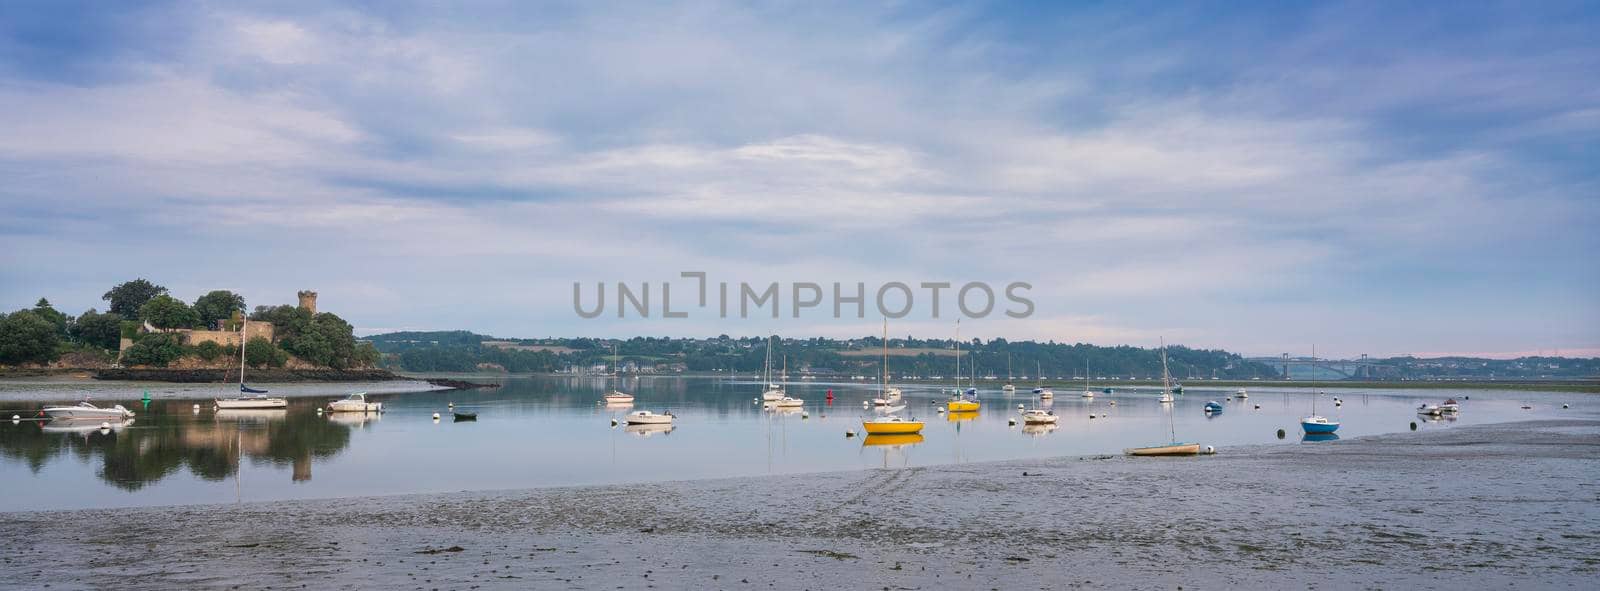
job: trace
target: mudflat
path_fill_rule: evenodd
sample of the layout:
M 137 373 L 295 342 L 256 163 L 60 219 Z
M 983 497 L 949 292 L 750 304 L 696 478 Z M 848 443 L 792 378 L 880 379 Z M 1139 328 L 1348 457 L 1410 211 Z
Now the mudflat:
M 1078 457 L 931 467 L 646 484 L 196 506 L 0 514 L 0 588 L 71 589 L 111 586 L 128 589 L 219 588 L 276 589 L 709 589 L 1410 588 L 1588 588 L 1600 575 L 1600 421 L 1583 419 L 1508 423 L 1301 445 L 1239 448 L 1197 458 Z M 429 478 L 427 466 L 418 465 L 414 477 Z

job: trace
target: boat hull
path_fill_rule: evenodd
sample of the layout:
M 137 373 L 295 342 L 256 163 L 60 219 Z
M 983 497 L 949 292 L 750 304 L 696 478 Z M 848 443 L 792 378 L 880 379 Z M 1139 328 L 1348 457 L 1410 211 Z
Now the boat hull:
M 286 399 L 280 398 L 248 398 L 246 399 L 215 399 L 214 403 L 217 409 L 282 409 L 287 407 L 287 403 Z
M 1167 445 L 1126 449 L 1126 454 L 1132 456 L 1179 456 L 1198 455 L 1200 451 L 1200 445 L 1196 443 L 1177 443 Z
M 980 403 L 973 401 L 951 401 L 947 403 L 947 410 L 950 412 L 977 412 L 980 408 Z
M 46 408 L 43 412 L 52 419 L 75 420 L 88 420 L 93 419 L 119 421 L 132 415 L 131 413 L 116 409 L 95 409 L 68 407 L 60 408 Z
M 1316 423 L 1302 422 L 1302 427 L 1305 433 L 1310 434 L 1327 434 L 1336 432 L 1340 425 L 1337 423 Z
M 919 421 L 885 422 L 864 421 L 863 430 L 870 435 L 906 435 L 919 433 L 923 428 L 924 424 Z
M 381 412 L 382 407 L 382 403 L 365 403 L 339 401 L 328 404 L 330 412 L 349 412 L 370 413 Z

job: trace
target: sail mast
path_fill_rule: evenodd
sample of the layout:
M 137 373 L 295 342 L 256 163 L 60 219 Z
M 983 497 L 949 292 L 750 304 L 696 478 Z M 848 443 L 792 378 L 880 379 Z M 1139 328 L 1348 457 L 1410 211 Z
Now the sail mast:
M 887 323 L 886 318 L 883 321 L 883 332 L 882 355 L 880 386 L 880 398 L 886 392 L 888 375 L 887 368 Z
M 242 314 L 243 322 L 241 325 L 240 350 L 240 369 L 239 384 L 242 393 L 244 386 L 245 356 L 245 347 L 247 335 L 248 316 Z
M 1170 398 L 1170 376 L 1167 363 L 1167 357 L 1163 337 L 1161 340 L 1161 355 L 1163 371 L 1163 398 Z M 1175 431 L 1175 423 L 1173 419 L 1173 413 L 1169 411 L 1169 431 L 1173 442 L 1176 442 Z
M 960 345 L 959 320 L 958 318 L 956 325 L 955 349 L 956 365 L 956 369 L 954 378 L 955 384 L 955 389 L 958 395 L 961 391 L 960 384 Z

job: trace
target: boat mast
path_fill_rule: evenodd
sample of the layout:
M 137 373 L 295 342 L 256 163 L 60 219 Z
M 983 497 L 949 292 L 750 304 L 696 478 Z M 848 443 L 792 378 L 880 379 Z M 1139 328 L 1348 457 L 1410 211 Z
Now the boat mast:
M 240 372 L 239 381 L 241 396 L 243 391 L 244 385 L 245 357 L 245 347 L 247 335 L 248 316 L 242 314 L 243 323 L 241 324 L 240 353 Z
M 886 318 L 883 321 L 883 332 L 882 355 L 880 386 L 880 399 L 886 394 L 888 374 L 887 369 L 887 323 Z
M 1161 355 L 1163 371 L 1163 400 L 1171 399 L 1170 382 L 1170 375 L 1168 369 L 1166 352 L 1163 337 L 1161 340 Z M 1173 419 L 1173 413 L 1169 411 L 1169 433 L 1172 437 L 1172 441 L 1176 443 L 1175 430 L 1175 423 Z
M 961 392 L 960 383 L 960 347 L 959 318 L 956 323 L 955 349 L 956 365 L 956 369 L 954 378 L 955 384 L 955 389 L 958 396 Z

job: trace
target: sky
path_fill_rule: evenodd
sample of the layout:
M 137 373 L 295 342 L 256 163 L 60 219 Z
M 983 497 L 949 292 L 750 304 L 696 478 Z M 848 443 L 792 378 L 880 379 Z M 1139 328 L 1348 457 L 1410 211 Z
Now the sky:
M 725 318 L 696 307 L 687 319 L 607 315 L 587 320 L 573 311 L 573 285 L 672 283 L 675 309 L 695 292 L 681 271 L 705 271 L 710 282 L 797 284 L 1028 282 L 1034 314 L 963 319 L 961 336 L 1152 346 L 1161 341 L 1254 354 L 1431 355 L 1600 354 L 1600 6 L 1593 3 L 1053 3 L 791 2 L 769 3 L 22 2 L 0 2 L 0 311 L 29 307 L 42 296 L 70 314 L 97 307 L 110 285 L 144 276 L 189 301 L 214 288 L 240 291 L 251 305 L 293 303 L 298 289 L 318 290 L 320 309 L 341 315 L 362 331 L 465 329 L 500 336 L 863 336 L 880 332 L 882 316 L 832 318 L 831 301 L 800 316 Z M 934 319 L 925 301 L 888 327 L 897 336 L 954 337 L 953 300 Z

